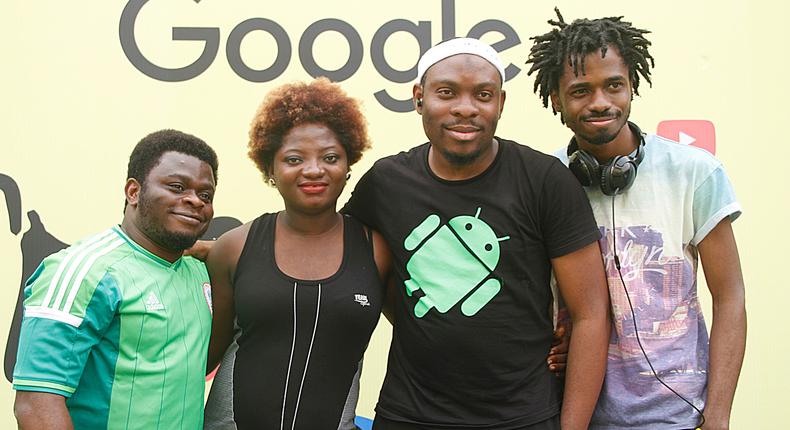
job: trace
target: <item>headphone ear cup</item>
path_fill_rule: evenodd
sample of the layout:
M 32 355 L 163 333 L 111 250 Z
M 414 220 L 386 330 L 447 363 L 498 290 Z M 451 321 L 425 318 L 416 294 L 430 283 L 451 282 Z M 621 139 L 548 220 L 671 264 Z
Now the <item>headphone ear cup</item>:
M 617 156 L 601 168 L 600 184 L 602 192 L 606 195 L 611 196 L 624 193 L 632 185 L 635 180 L 637 172 L 637 163 L 630 156 Z
M 568 167 L 583 187 L 596 186 L 599 182 L 600 175 L 600 166 L 596 158 L 584 151 L 579 149 L 570 154 Z

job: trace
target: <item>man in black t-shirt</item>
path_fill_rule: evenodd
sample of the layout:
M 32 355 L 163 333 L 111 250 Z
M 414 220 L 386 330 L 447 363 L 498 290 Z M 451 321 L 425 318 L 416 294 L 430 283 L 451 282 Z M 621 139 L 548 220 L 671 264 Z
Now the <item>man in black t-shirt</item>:
M 382 233 L 393 252 L 393 283 L 397 299 L 393 304 L 393 336 L 386 376 L 376 411 L 375 429 L 560 429 L 586 429 L 603 380 L 609 329 L 607 289 L 598 244 L 599 232 L 585 195 L 575 178 L 557 159 L 494 135 L 505 101 L 503 65 L 492 48 L 475 39 L 460 38 L 441 43 L 425 53 L 418 63 L 418 81 L 413 90 L 414 102 L 430 142 L 379 161 L 361 178 L 345 210 Z M 552 339 L 551 291 L 549 286 L 552 270 L 566 300 L 574 326 L 563 399 L 561 381 L 550 373 L 545 361 Z

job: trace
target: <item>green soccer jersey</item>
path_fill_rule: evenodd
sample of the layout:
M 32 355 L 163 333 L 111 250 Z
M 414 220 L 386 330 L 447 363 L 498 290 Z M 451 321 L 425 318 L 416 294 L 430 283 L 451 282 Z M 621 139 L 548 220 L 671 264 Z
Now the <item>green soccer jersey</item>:
M 47 392 L 63 395 L 76 429 L 202 429 L 206 358 L 211 322 L 210 288 L 205 265 L 190 257 L 184 257 L 171 264 L 144 249 L 133 241 L 117 226 L 45 258 L 25 287 L 25 306 L 13 383 L 15 390 Z

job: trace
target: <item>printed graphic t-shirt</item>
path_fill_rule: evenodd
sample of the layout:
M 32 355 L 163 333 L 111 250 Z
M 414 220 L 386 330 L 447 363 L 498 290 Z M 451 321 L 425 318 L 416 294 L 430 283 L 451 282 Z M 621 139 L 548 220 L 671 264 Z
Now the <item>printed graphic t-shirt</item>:
M 605 196 L 598 187 L 585 188 L 603 236 L 600 242 L 606 268 L 613 314 L 613 328 L 610 340 L 606 378 L 590 428 L 611 430 L 643 428 L 680 429 L 694 428 L 701 418 L 692 408 L 665 388 L 654 378 L 637 343 L 631 311 L 614 262 L 613 246 L 615 242 L 625 284 L 633 304 L 641 341 L 658 375 L 674 389 L 702 410 L 704 406 L 708 364 L 708 336 L 697 294 L 698 245 L 721 220 L 727 217 L 733 220 L 742 213 L 730 183 L 720 163 L 705 150 L 676 143 L 654 135 L 645 135 L 645 157 L 639 166 L 636 181 L 630 189 L 615 198 L 615 228 L 612 227 L 612 197 Z M 554 153 L 565 163 L 569 163 L 566 149 Z
M 378 161 L 361 179 L 344 210 L 381 232 L 392 249 L 398 299 L 394 302 L 394 330 L 387 371 L 376 412 L 389 420 L 450 428 L 488 428 L 506 430 L 545 420 L 559 413 L 561 381 L 548 371 L 546 360 L 552 336 L 551 295 L 549 284 L 552 258 L 562 256 L 598 240 L 599 236 L 589 204 L 578 182 L 557 159 L 511 141 L 499 139 L 499 150 L 491 166 L 477 177 L 460 181 L 446 181 L 434 175 L 428 165 L 429 143 Z
M 46 392 L 63 395 L 76 429 L 202 429 L 206 357 L 211 324 L 208 275 L 204 264 L 190 257 L 183 257 L 172 264 L 149 252 L 131 240 L 119 227 L 114 227 L 46 258 L 28 282 L 13 386 L 16 390 Z

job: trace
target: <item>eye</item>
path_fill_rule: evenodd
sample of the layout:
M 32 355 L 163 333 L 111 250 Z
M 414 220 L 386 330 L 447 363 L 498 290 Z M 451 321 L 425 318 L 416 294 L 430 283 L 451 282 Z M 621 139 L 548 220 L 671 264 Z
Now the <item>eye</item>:
M 588 89 L 584 88 L 580 88 L 576 89 L 571 92 L 571 96 L 577 97 L 581 97 L 587 94 L 588 94 Z
M 453 95 L 453 91 L 451 89 L 447 88 L 441 88 L 437 90 L 437 94 L 438 94 L 442 97 L 449 97 Z
M 285 162 L 292 165 L 300 163 L 302 161 L 301 158 L 294 156 L 289 156 L 285 158 Z
M 471 223 L 466 223 L 465 225 L 465 229 L 467 230 L 471 230 L 473 226 L 472 225 Z
M 184 191 L 184 187 L 182 184 L 178 183 L 172 183 L 170 184 L 169 185 L 170 189 L 176 192 L 182 192 Z
M 324 158 L 325 161 L 331 164 L 333 164 L 339 161 L 340 157 L 336 154 L 327 154 Z
M 483 91 L 478 94 L 478 97 L 485 100 L 490 99 L 493 97 L 493 93 L 489 91 Z
M 489 243 L 487 243 L 484 248 L 487 251 L 491 251 L 493 248 L 493 246 Z
M 213 194 L 208 192 L 202 192 L 198 194 L 198 197 L 203 201 L 207 203 L 211 203 L 213 200 Z
M 620 89 L 625 85 L 621 82 L 613 82 L 610 84 L 610 88 L 615 89 Z

